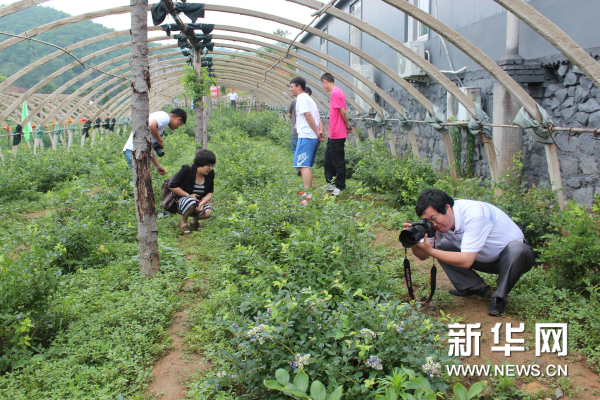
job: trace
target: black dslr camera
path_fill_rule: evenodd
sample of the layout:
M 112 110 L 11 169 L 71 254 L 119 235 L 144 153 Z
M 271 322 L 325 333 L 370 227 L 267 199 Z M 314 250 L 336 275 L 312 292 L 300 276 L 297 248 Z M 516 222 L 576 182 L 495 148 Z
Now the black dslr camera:
M 402 231 L 399 236 L 399 240 L 405 248 L 409 248 L 413 247 L 416 243 L 423 239 L 426 233 L 430 237 L 434 237 L 435 233 L 435 230 L 432 222 L 426 219 L 422 219 L 418 221 L 413 223 L 407 228 Z
M 156 153 L 159 157 L 163 157 L 165 153 L 163 149 L 158 142 L 154 142 L 152 145 Z

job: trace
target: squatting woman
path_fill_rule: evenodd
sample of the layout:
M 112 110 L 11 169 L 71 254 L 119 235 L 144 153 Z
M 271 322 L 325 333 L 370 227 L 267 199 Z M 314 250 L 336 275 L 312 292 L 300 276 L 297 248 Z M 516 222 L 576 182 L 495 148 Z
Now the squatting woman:
M 178 201 L 178 212 L 182 217 L 180 227 L 184 234 L 190 234 L 190 227 L 188 224 L 188 218 L 192 215 L 192 222 L 191 227 L 197 230 L 199 227 L 198 219 L 209 219 L 213 214 L 213 209 L 209 202 L 213 195 L 215 174 L 213 170 L 216 161 L 216 157 L 214 153 L 208 150 L 202 150 L 195 156 L 193 165 L 183 165 L 180 171 L 173 176 L 169 186 L 170 190 L 179 196 L 181 196 Z

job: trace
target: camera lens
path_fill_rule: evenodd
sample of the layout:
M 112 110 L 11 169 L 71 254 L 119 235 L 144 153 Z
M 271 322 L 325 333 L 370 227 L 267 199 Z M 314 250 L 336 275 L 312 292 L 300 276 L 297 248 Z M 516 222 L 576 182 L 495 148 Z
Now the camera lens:
M 163 149 L 158 143 L 159 142 L 154 142 L 152 145 L 157 155 L 160 157 L 164 156 L 165 153 Z
M 417 226 L 412 226 L 402 231 L 399 236 L 399 240 L 403 246 L 403 247 L 408 248 L 412 247 L 424 237 L 425 231 L 423 227 L 416 225 Z

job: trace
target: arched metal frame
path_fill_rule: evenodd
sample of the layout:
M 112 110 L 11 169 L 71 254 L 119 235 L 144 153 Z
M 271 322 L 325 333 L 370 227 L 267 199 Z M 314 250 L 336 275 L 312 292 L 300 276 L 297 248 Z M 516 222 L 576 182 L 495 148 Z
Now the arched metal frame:
M 535 101 L 524 91 L 522 87 L 485 54 L 470 42 L 450 28 L 412 4 L 403 0 L 383 0 L 424 24 L 464 52 L 487 71 L 516 98 L 535 119 L 542 121 Z M 584 73 L 596 86 L 600 88 L 600 66 L 579 46 L 554 24 L 522 0 L 494 0 L 526 23 L 558 49 Z M 469 112 L 474 115 L 473 103 L 456 88 L 454 84 L 436 69 L 407 49 L 398 41 L 378 29 L 331 6 L 325 12 L 356 27 L 362 31 L 379 39 L 408 58 L 422 69 L 462 103 Z M 309 27 L 307 32 L 339 45 L 371 63 L 401 86 L 429 111 L 430 102 L 403 80 L 386 67 L 365 53 L 319 30 Z M 22 36 L 29 37 L 73 23 L 109 15 L 120 14 L 129 12 L 129 6 L 125 6 L 74 16 L 40 26 L 25 32 Z M 241 14 L 278 22 L 297 28 L 301 28 L 300 24 L 273 15 L 230 7 L 206 4 L 205 10 Z M 54 92 L 52 98 L 43 100 L 36 107 L 29 120 L 39 113 L 44 117 L 45 105 L 54 106 L 54 110 L 45 115 L 44 123 L 57 113 L 74 109 L 73 107 L 66 109 L 72 100 L 61 99 L 59 106 L 53 103 L 60 93 Z M 0 116 L 0 119 L 10 118 L 14 120 L 10 115 L 15 109 L 14 105 L 31 96 L 37 89 L 61 74 L 65 71 L 66 67 L 43 79 L 35 88 L 14 100 Z M 0 8 L 0 17 L 40 4 L 47 0 L 23 0 Z M 298 42 L 298 48 L 316 55 L 347 71 L 345 64 L 340 66 L 336 61 L 317 51 L 311 51 Z M 321 9 L 325 4 L 312 0 L 286 0 L 315 9 Z M 219 29 L 247 33 L 271 39 L 268 34 L 234 27 L 223 26 Z M 0 43 L 0 51 L 24 40 L 20 38 L 12 38 Z M 402 110 L 402 106 L 380 94 L 382 98 L 396 110 Z M 353 76 L 372 90 L 378 91 L 367 82 L 349 72 Z M 557 178 L 560 183 L 560 171 L 551 171 L 551 179 Z M 554 145 L 546 145 L 548 162 L 555 161 L 547 150 Z M 56 52 L 43 58 L 48 59 L 61 55 Z M 99 38 L 88 39 L 89 43 L 104 40 Z M 23 71 L 22 75 L 34 69 L 33 65 Z M 9 84 L 19 78 L 14 76 L 9 78 Z M 111 33 L 117 36 L 125 31 Z M 82 40 L 79 47 L 85 46 Z M 103 52 L 112 51 L 110 47 Z M 373 107 L 379 111 L 381 107 Z

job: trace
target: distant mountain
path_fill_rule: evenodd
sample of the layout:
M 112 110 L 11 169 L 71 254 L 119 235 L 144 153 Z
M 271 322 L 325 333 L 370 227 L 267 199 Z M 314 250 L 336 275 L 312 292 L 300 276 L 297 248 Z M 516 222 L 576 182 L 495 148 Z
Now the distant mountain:
M 8 77 L 42 57 L 56 51 L 56 48 L 39 43 L 24 41 L 0 52 L 0 76 Z M 0 32 L 19 34 L 38 26 L 68 17 L 71 15 L 49 7 L 37 6 L 0 18 Z M 35 38 L 63 47 L 76 43 L 89 38 L 115 31 L 114 30 L 90 21 L 84 21 L 49 31 L 41 34 Z M 45 77 L 73 61 L 73 58 L 65 54 L 39 67 L 15 82 L 16 86 L 30 88 Z M 73 51 L 77 57 L 82 57 L 100 50 L 104 48 L 131 40 L 129 34 L 109 40 L 98 42 Z M 46 93 L 52 92 L 58 87 L 84 71 L 83 67 L 76 67 L 42 88 L 41 92 Z M 130 53 L 130 48 L 126 47 L 120 50 L 111 52 L 98 57 L 89 62 L 90 65 L 96 65 L 123 54 Z M 90 80 L 100 75 L 94 72 L 90 77 L 65 91 L 70 92 Z M 107 71 L 123 63 L 123 62 L 102 69 Z M 0 42 L 11 38 L 4 35 L 0 35 Z

